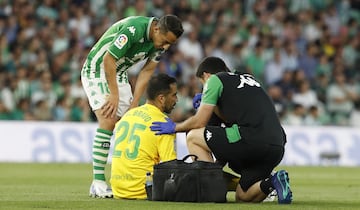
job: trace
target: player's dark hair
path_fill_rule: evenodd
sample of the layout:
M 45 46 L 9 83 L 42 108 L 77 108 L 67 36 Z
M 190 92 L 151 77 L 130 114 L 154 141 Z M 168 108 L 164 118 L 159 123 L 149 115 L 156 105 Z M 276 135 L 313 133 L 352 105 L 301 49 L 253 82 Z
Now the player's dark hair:
M 163 73 L 158 73 L 160 74 L 154 75 L 152 76 L 148 84 L 147 89 L 147 98 L 150 100 L 154 100 L 158 95 L 163 94 L 165 95 L 169 93 L 170 91 L 170 85 L 175 83 L 176 85 L 176 79 Z
M 212 74 L 215 74 L 219 72 L 228 72 L 230 71 L 223 60 L 221 58 L 215 57 L 206 57 L 206 58 L 202 60 L 202 61 L 198 67 L 196 74 L 197 78 L 201 78 L 204 72 Z
M 158 23 L 160 28 L 160 31 L 164 33 L 167 33 L 168 31 L 172 32 L 178 39 L 181 36 L 184 31 L 182 24 L 182 22 L 177 16 L 173 15 L 166 15 L 162 17 L 161 17 Z

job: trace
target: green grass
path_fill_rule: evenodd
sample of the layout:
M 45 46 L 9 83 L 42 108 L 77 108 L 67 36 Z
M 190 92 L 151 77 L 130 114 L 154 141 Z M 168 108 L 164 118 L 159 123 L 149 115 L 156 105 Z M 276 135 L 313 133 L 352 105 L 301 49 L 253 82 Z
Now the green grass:
M 38 164 L 0 163 L 0 209 L 9 210 L 32 209 L 84 209 L 88 210 L 97 209 L 124 209 L 135 210 L 139 209 L 174 210 L 182 209 L 193 210 L 205 209 L 208 210 L 228 210 L 237 209 L 255 210 L 290 209 L 294 210 L 315 209 L 360 209 L 360 168 L 330 167 L 284 167 L 289 172 L 292 189 L 294 202 L 290 205 L 280 205 L 275 202 L 255 204 L 234 203 L 234 194 L 229 192 L 228 197 L 229 202 L 224 204 L 200 203 L 150 202 L 152 201 L 106 199 L 96 199 L 88 197 L 88 190 L 91 180 L 91 168 L 90 164 Z

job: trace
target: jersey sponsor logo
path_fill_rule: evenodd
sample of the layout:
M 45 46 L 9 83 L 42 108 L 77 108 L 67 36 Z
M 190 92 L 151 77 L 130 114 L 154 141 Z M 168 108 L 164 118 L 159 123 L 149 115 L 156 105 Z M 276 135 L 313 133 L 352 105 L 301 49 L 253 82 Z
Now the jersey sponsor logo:
M 239 75 L 240 79 L 240 85 L 236 88 L 243 88 L 245 84 L 251 86 L 253 86 L 260 87 L 260 83 L 257 82 L 252 76 L 248 74 L 243 74 L 245 75 Z
M 119 48 L 120 49 L 121 49 L 125 46 L 128 41 L 128 37 L 124 34 L 121 34 L 117 39 L 114 44 L 115 44 L 115 46 Z
M 206 141 L 209 141 L 212 137 L 212 133 L 208 130 L 206 130 L 206 136 L 205 134 L 206 138 Z
M 136 28 L 134 26 L 131 26 L 127 27 L 127 28 L 132 35 L 134 36 L 135 34 Z

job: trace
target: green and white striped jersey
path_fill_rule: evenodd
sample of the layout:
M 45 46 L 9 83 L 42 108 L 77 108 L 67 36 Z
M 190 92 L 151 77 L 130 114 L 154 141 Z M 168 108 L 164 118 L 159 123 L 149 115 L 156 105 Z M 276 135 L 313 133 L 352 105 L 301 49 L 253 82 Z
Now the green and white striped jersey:
M 121 82 L 127 82 L 127 70 L 136 63 L 149 57 L 149 58 L 158 63 L 161 52 L 163 51 L 155 48 L 152 41 L 149 37 L 151 23 L 155 19 L 152 17 L 133 16 L 121 20 L 115 23 L 107 30 L 93 47 L 89 53 L 82 69 L 82 75 L 91 78 L 99 78 L 105 76 L 103 64 L 103 56 L 108 51 L 116 60 L 117 69 L 116 69 L 118 81 Z

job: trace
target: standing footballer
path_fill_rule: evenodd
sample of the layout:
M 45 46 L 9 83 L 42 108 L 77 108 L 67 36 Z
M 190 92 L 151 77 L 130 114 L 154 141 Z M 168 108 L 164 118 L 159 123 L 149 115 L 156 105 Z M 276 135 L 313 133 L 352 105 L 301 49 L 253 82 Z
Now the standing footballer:
M 93 151 L 92 155 L 93 163 L 93 181 L 90 188 L 90 196 L 103 198 L 112 197 L 112 190 L 107 186 L 105 178 L 105 167 L 107 160 L 110 147 L 110 142 L 115 124 L 124 114 L 127 110 L 137 106 L 150 78 L 153 73 L 160 58 L 161 53 L 168 49 L 170 45 L 174 44 L 183 33 L 183 27 L 180 19 L 173 15 L 165 15 L 159 19 L 151 17 L 134 16 L 123 19 L 113 24 L 102 36 L 93 47 L 89 53 L 82 69 L 81 78 L 83 86 L 88 98 L 89 103 L 97 118 L 98 124 L 93 143 Z M 135 86 L 133 95 L 128 79 L 127 70 L 139 61 L 147 59 L 147 60 L 140 72 Z

